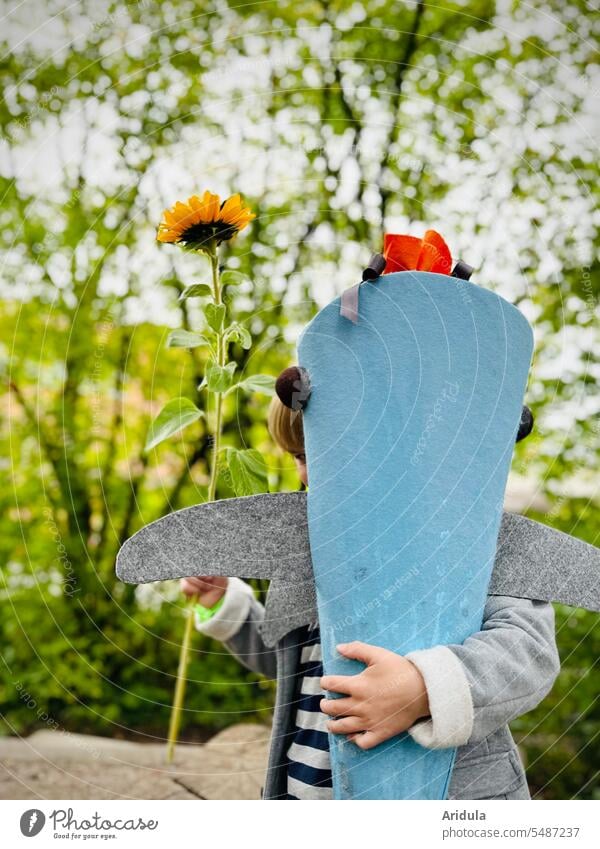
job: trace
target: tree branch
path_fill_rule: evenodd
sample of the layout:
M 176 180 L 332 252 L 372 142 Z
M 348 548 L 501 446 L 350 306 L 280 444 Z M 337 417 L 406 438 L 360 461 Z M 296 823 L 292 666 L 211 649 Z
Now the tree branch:
M 383 177 L 391 162 L 394 142 L 397 140 L 399 132 L 399 112 L 401 104 L 406 74 L 410 67 L 418 46 L 417 39 L 425 9 L 425 0 L 419 0 L 414 16 L 412 26 L 407 38 L 402 58 L 397 64 L 394 82 L 395 94 L 392 99 L 391 110 L 392 122 L 384 149 L 384 155 L 380 164 L 375 182 L 379 187 L 381 200 L 380 207 L 382 228 L 384 225 L 387 206 L 392 192 L 383 186 Z

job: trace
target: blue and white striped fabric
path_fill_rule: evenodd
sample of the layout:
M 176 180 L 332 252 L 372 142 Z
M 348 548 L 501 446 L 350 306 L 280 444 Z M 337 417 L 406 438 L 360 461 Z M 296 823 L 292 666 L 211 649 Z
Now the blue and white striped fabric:
M 312 800 L 333 798 L 331 769 L 328 736 L 326 727 L 329 717 L 320 710 L 319 703 L 326 695 L 319 685 L 323 672 L 319 627 L 315 625 L 307 627 L 301 640 L 302 645 L 299 670 L 300 688 L 296 703 L 295 731 L 292 742 L 287 751 L 288 769 L 287 799 L 301 799 Z

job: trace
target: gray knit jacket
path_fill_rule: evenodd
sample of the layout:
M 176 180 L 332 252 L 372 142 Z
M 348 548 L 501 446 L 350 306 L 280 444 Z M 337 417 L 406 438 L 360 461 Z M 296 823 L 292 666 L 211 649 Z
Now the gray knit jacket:
M 431 716 L 414 724 L 407 732 L 421 745 L 428 748 L 457 747 L 457 755 L 447 798 L 461 800 L 490 799 L 529 799 L 530 795 L 519 753 L 508 727 L 510 721 L 535 707 L 551 689 L 560 667 L 555 638 L 554 610 L 550 604 L 526 599 L 489 595 L 485 609 L 482 628 L 459 645 L 439 646 L 412 652 L 406 656 L 420 669 L 426 683 Z M 259 631 L 265 612 L 249 584 L 237 578 L 230 578 L 222 607 L 212 618 L 202 624 L 196 619 L 196 629 L 221 641 L 242 665 L 255 672 L 277 681 L 275 706 L 267 770 L 262 795 L 263 799 L 281 799 L 287 791 L 285 756 L 294 727 L 293 705 L 300 661 L 299 629 L 290 630 L 272 647 L 266 646 Z

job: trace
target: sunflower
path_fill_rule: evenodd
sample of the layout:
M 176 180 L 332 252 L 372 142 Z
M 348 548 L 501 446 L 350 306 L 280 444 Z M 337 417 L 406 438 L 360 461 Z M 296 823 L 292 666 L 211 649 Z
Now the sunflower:
M 256 215 L 248 208 L 243 205 L 240 195 L 235 194 L 221 202 L 219 195 L 206 191 L 201 198 L 196 195 L 191 196 L 186 203 L 177 202 L 171 210 L 165 210 L 158 230 L 157 241 L 178 244 L 194 250 L 210 251 L 223 241 L 229 240 L 245 227 Z

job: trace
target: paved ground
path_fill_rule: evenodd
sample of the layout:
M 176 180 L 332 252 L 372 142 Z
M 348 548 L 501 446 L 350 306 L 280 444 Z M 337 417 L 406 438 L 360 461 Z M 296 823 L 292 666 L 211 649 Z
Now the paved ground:
M 266 765 L 270 727 L 262 725 L 237 724 L 219 733 L 203 745 L 178 745 L 174 766 L 168 767 L 164 764 L 165 749 L 163 745 L 135 743 L 91 736 L 41 730 L 26 738 L 0 738 L 0 799 L 259 799 Z

